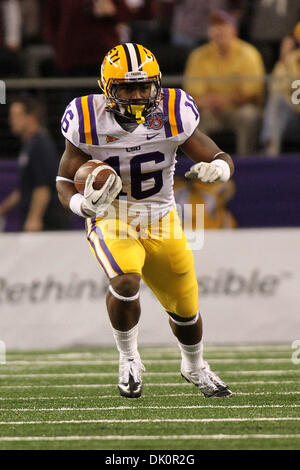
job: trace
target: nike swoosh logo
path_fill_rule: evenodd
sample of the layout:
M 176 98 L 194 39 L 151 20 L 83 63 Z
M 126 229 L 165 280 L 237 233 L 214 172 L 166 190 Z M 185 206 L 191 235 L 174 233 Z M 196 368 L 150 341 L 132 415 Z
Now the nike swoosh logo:
M 149 135 L 146 136 L 148 141 L 149 140 L 150 140 L 158 136 L 158 134 L 156 134 L 151 136 Z
M 94 200 L 92 200 L 92 204 L 95 205 L 96 205 L 99 200 L 102 196 L 102 194 L 98 199 Z

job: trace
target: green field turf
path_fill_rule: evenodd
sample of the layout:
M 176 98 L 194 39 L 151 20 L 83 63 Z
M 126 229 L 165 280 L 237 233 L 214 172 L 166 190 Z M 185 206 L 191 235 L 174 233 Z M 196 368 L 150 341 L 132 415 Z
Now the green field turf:
M 89 349 L 37 352 L 8 352 L 5 365 L 0 365 L 0 449 L 143 449 L 185 450 L 213 449 L 300 449 L 300 365 L 293 364 L 291 358 L 293 351 L 290 346 L 273 346 L 207 347 L 205 357 L 211 367 L 230 387 L 234 394 L 231 398 L 207 399 L 193 386 L 185 382 L 180 375 L 180 358 L 178 349 L 167 347 L 139 348 L 146 370 L 144 377 L 144 393 L 140 399 L 127 399 L 120 397 L 116 386 L 118 377 L 118 358 L 116 350 L 111 348 L 93 350 Z

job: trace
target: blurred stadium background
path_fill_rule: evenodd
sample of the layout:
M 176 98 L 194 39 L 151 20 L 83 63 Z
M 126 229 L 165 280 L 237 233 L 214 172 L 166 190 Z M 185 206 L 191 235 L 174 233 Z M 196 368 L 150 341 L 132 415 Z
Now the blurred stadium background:
M 127 431 L 118 432 L 121 421 L 132 417 L 149 419 L 151 405 L 162 406 L 162 385 L 150 385 L 145 399 L 150 408 L 135 414 L 100 412 L 106 399 L 100 400 L 98 390 L 93 391 L 93 383 L 116 382 L 117 356 L 109 349 L 92 349 L 114 345 L 105 307 L 106 280 L 95 264 L 85 240 L 83 220 L 73 215 L 70 231 L 61 232 L 22 233 L 18 208 L 1 220 L 0 247 L 0 339 L 6 347 L 6 365 L 1 366 L 1 404 L 8 409 L 3 421 L 17 421 L 12 406 L 23 420 L 44 422 L 49 412 L 33 411 L 33 401 L 40 400 L 41 406 L 57 406 L 55 417 L 66 425 L 71 414 L 57 407 L 73 407 L 73 419 L 80 419 L 75 407 L 98 406 L 99 422 L 118 416 L 115 428 L 111 422 L 97 441 L 100 431 L 90 424 L 86 433 L 95 437 L 76 444 L 83 432 L 80 423 L 72 428 L 32 427 L 16 429 L 0 422 L 0 448 L 128 448 L 191 448 L 299 448 L 299 366 L 295 348 L 299 348 L 300 216 L 300 118 L 296 127 L 289 128 L 284 136 L 279 154 L 270 156 L 258 145 L 254 155 L 236 155 L 234 134 L 225 131 L 212 136 L 220 147 L 232 155 L 236 169 L 233 180 L 226 185 L 200 185 L 191 192 L 182 177 L 192 162 L 179 152 L 175 184 L 177 203 L 205 203 L 205 224 L 204 247 L 195 251 L 195 264 L 199 282 L 200 306 L 204 321 L 205 341 L 209 346 L 207 356 L 214 367 L 219 360 L 227 381 L 235 381 L 237 425 L 226 421 L 232 415 L 230 409 L 222 414 L 201 412 L 197 418 L 221 419 L 226 423 L 220 428 L 211 424 L 203 430 L 196 424 L 183 430 L 170 423 L 148 429 L 126 427 Z M 72 35 L 62 38 L 61 29 L 73 27 L 58 22 L 58 11 L 70 2 L 27 0 L 0 0 L 0 7 L 11 7 L 11 16 L 0 13 L 0 78 L 6 84 L 6 104 L 0 104 L 0 203 L 17 184 L 20 143 L 11 133 L 8 120 L 9 103 L 18 96 L 26 94 L 40 98 L 47 111 L 47 127 L 62 155 L 64 143 L 60 130 L 60 121 L 66 106 L 73 97 L 100 92 L 97 83 L 101 55 L 96 63 L 78 64 L 65 69 L 57 59 L 58 51 L 64 45 L 51 42 L 51 21 L 56 23 L 58 39 L 71 43 Z M 274 77 L 271 72 L 279 59 L 284 39 L 293 37 L 295 27 L 300 20 L 299 1 L 239 1 L 111 0 L 106 6 L 108 13 L 99 15 L 106 34 L 116 43 L 129 41 L 142 43 L 155 53 L 161 66 L 164 87 L 183 87 L 184 71 L 189 53 L 196 47 L 205 43 L 204 33 L 192 27 L 209 8 L 221 8 L 238 16 L 240 38 L 256 46 L 264 59 L 264 106 L 267 102 Z M 140 345 L 153 348 L 145 351 L 151 373 L 166 370 L 164 380 L 169 382 L 168 373 L 174 373 L 169 359 L 179 360 L 165 314 L 149 290 L 143 287 Z M 102 392 L 116 409 L 121 403 L 112 384 Z M 92 8 L 95 14 L 101 2 L 88 0 L 80 2 L 85 12 Z M 187 40 L 182 23 L 186 11 L 195 12 L 185 20 L 192 33 Z M 102 359 L 114 364 L 114 379 L 106 379 L 112 369 L 100 365 Z M 192 419 L 197 411 L 183 411 L 174 417 Z M 165 369 L 151 369 L 157 358 L 165 359 Z M 174 401 L 169 403 L 177 408 L 181 398 L 174 383 Z M 197 393 L 189 389 L 193 401 L 183 398 L 192 406 L 198 406 Z M 137 437 L 133 445 L 129 435 L 153 435 L 147 442 Z M 53 380 L 70 388 L 61 391 L 53 388 Z M 267 406 L 271 407 L 254 415 L 252 407 Z M 62 379 L 69 373 L 83 374 L 82 378 Z M 157 441 L 163 432 L 171 437 L 162 444 Z M 104 54 L 109 48 L 99 32 L 99 42 L 104 41 Z M 91 360 L 88 370 L 82 366 L 87 357 Z M 152 399 L 149 392 L 150 387 L 160 398 Z M 242 419 L 249 420 L 256 415 L 253 423 L 242 424 Z M 7 40 L 8 29 L 13 36 L 13 44 Z M 74 36 L 82 34 L 76 22 Z M 158 414 L 162 421 L 174 415 Z M 82 387 L 79 397 L 72 385 Z M 104 378 L 94 379 L 101 368 Z M 290 84 L 300 76 L 300 66 L 299 75 L 289 77 Z M 65 435 L 74 436 L 67 445 Z M 237 409 L 249 407 L 247 414 Z M 53 441 L 47 441 L 45 434 L 53 437 Z M 267 421 L 255 424 L 257 418 Z M 26 414 L 25 406 L 32 411 Z M 231 365 L 221 365 L 228 360 Z M 54 436 L 61 436 L 57 443 Z

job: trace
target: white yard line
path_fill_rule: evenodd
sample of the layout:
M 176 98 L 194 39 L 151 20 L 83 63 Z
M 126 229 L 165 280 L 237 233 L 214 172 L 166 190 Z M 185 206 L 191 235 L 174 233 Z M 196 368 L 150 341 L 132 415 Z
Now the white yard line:
M 250 422 L 273 421 L 300 421 L 300 417 L 260 417 L 256 418 L 252 417 L 250 418 L 164 418 L 142 419 L 93 419 L 85 420 L 87 419 L 79 420 L 50 420 L 20 421 L 0 421 L 0 425 L 17 425 L 50 424 L 87 424 L 91 423 L 98 424 L 103 423 L 109 424 L 126 423 L 124 424 L 133 423 L 186 423 L 197 422 L 201 423 L 228 422 Z
M 46 373 L 22 374 L 18 373 L 6 374 L 0 374 L 0 378 L 36 378 L 45 377 L 49 378 L 66 377 L 104 377 L 108 376 L 117 377 L 119 373 L 115 372 L 89 372 L 85 373 Z M 273 375 L 283 374 L 300 373 L 300 370 L 290 369 L 284 370 L 253 370 L 243 371 L 229 370 L 215 371 L 218 373 L 234 375 L 260 375 L 275 374 Z M 179 371 L 175 371 L 173 372 L 146 372 L 145 375 L 150 376 L 177 376 L 179 373 Z
M 107 411 L 112 410 L 116 411 L 121 410 L 130 410 L 134 411 L 142 409 L 164 410 L 179 409 L 205 409 L 209 408 L 216 409 L 255 409 L 278 408 L 299 408 L 300 405 L 235 405 L 231 406 L 227 404 L 222 405 L 195 405 L 187 406 L 189 405 L 161 406 L 122 406 L 100 407 L 72 407 L 50 408 L 0 408 L 0 411 L 15 412 L 40 412 L 49 411 L 53 412 L 70 411 Z
M 32 355 L 30 354 L 12 354 L 8 352 L 6 356 L 8 360 L 89 360 L 87 359 L 96 360 L 102 360 L 106 359 L 111 360 L 117 360 L 119 355 L 115 352 L 109 353 L 104 352 L 100 353 L 89 353 L 43 354 Z M 237 358 L 237 354 L 240 354 L 246 358 L 260 359 L 260 357 L 273 358 L 283 358 L 293 352 L 292 348 L 284 350 L 272 351 L 238 351 L 224 351 L 216 350 L 208 351 L 206 348 L 204 353 L 206 357 L 219 359 L 226 358 Z M 145 352 L 140 347 L 140 352 L 141 356 L 148 359 L 159 358 L 163 355 L 168 356 L 164 359 L 180 359 L 180 355 L 179 348 L 171 352 L 167 351 L 154 350 L 150 352 Z
M 85 365 L 116 365 L 119 363 L 118 359 L 112 360 L 66 360 L 21 360 L 10 360 L 6 358 L 7 363 L 3 366 L 18 365 Z M 209 362 L 216 363 L 222 363 L 226 364 L 235 363 L 291 363 L 291 358 L 235 358 L 217 359 L 211 358 Z M 149 359 L 143 359 L 144 364 L 157 364 L 176 363 L 180 362 L 180 357 L 176 358 L 168 359 L 159 359 L 155 360 Z M 291 349 L 291 356 L 293 351 Z
M 226 439 L 230 440 L 235 439 L 235 440 L 244 439 L 300 439 L 300 434 L 241 434 L 243 435 L 235 434 L 219 434 L 197 435 L 189 435 L 183 434 L 185 435 L 108 435 L 98 436 L 94 435 L 90 436 L 51 436 L 47 437 L 43 436 L 18 436 L 12 437 L 8 436 L 0 437 L 0 441 L 42 441 L 46 442 L 49 441 L 91 441 L 95 440 L 100 441 L 119 440 L 123 441 L 142 440 L 217 440 L 222 440 Z
M 59 385 L 55 384 L 47 385 L 0 385 L 0 389 L 32 389 L 55 388 L 98 388 L 115 387 L 117 383 L 112 383 L 108 384 L 67 384 Z M 229 385 L 264 385 L 268 384 L 272 385 L 277 384 L 299 384 L 299 380 L 284 380 L 280 381 L 266 380 L 264 381 L 231 381 Z M 189 385 L 183 382 L 181 383 L 145 383 L 145 387 L 166 387 L 170 386 L 175 387 L 187 386 Z
M 91 399 L 93 400 L 110 399 L 114 398 L 124 400 L 118 396 L 112 397 L 112 395 L 83 395 L 81 396 L 52 396 L 20 397 L 0 397 L 0 401 L 29 401 L 33 400 L 38 401 L 49 400 L 49 401 L 53 400 L 57 401 L 62 400 L 87 400 Z M 289 391 L 287 392 L 234 392 L 234 396 L 254 396 L 283 395 L 299 395 L 300 391 Z M 186 397 L 199 398 L 199 394 L 198 394 L 195 389 L 195 393 L 182 393 L 168 394 L 167 397 Z M 143 398 L 151 398 L 151 399 L 160 397 L 165 398 L 167 394 L 154 394 L 148 395 L 147 393 L 143 393 Z
M 247 352 L 251 351 L 266 352 L 290 351 L 292 345 L 288 344 L 250 345 L 252 344 L 244 345 L 213 345 L 205 344 L 205 351 L 214 353 L 216 352 L 221 353 L 226 352 L 243 351 Z M 67 352 L 55 351 L 55 350 L 46 352 L 38 351 L 40 352 L 26 351 L 9 351 L 8 354 L 12 356 L 25 356 L 23 355 L 32 356 L 71 356 L 80 355 L 89 356 L 110 354 L 113 355 L 117 355 L 115 348 L 109 346 L 106 348 L 97 348 L 93 351 L 84 351 L 82 347 L 80 351 L 74 351 Z M 146 354 L 159 353 L 169 353 L 171 354 L 178 353 L 178 348 L 175 346 L 141 346 L 140 348 L 141 352 Z M 108 348 L 112 352 L 106 352 Z

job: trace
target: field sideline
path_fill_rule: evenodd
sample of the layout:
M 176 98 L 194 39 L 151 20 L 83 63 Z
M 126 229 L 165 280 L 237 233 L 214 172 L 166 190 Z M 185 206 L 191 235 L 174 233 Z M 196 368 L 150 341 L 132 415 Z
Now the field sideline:
M 180 358 L 178 349 L 170 347 L 152 347 L 139 348 L 146 370 L 144 377 L 144 392 L 142 398 L 133 400 L 121 398 L 116 387 L 118 375 L 118 357 L 115 348 L 85 349 L 37 352 L 8 352 L 5 364 L 0 365 L 0 450 L 17 449 L 128 449 L 156 450 L 241 449 L 300 449 L 300 364 L 296 365 L 291 360 L 293 349 L 288 345 L 269 346 L 207 347 L 205 357 L 211 367 L 232 389 L 234 396 L 226 399 L 205 399 L 194 386 L 186 383 L 180 376 Z

